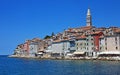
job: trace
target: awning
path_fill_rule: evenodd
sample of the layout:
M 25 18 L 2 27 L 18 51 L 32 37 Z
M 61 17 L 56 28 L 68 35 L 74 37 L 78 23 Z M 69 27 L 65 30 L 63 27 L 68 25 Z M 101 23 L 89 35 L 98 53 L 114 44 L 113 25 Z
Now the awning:
M 39 52 L 43 52 L 45 50 L 38 50 Z
M 100 52 L 99 55 L 104 54 L 120 54 L 120 51 L 103 51 L 105 52 Z
M 44 52 L 52 52 L 52 50 L 47 50 Z
M 84 54 L 85 52 L 84 51 L 78 52 L 79 51 L 72 53 L 74 54 Z
M 40 53 L 36 53 L 39 55 L 43 54 L 41 51 Z
M 73 56 L 73 54 L 69 53 L 68 52 L 67 56 Z

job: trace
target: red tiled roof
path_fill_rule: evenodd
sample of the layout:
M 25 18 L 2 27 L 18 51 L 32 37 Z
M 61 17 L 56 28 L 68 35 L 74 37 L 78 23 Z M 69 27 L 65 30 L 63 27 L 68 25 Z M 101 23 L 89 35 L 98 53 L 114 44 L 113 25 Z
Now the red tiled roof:
M 96 32 L 91 32 L 91 34 L 94 34 L 92 35 L 103 33 L 100 31 L 94 31 Z
M 82 36 L 77 36 L 76 39 L 83 39 L 87 37 L 84 35 L 80 35 Z
M 52 42 L 56 43 L 57 42 L 61 42 L 61 40 L 55 40 Z
M 89 30 L 94 27 L 90 26 L 84 26 L 86 27 L 82 27 L 79 29 L 85 30 Z
M 78 32 L 82 31 L 80 32 L 84 31 L 89 30 L 94 27 L 90 26 L 84 26 L 86 27 L 74 28 L 70 28 L 66 31 L 69 32 L 75 32 L 73 33 Z
M 119 33 L 120 33 L 120 28 L 116 29 L 114 29 L 114 32 Z

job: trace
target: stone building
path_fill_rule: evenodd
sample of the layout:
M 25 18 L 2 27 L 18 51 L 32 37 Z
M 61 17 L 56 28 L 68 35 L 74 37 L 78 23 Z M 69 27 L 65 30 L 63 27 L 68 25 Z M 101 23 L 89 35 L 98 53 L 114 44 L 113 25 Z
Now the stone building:
M 120 56 L 120 28 L 113 27 L 109 27 L 111 28 L 106 29 L 104 36 L 100 38 L 100 54 L 98 55 L 103 56 Z
M 29 57 L 33 57 L 37 56 L 38 48 L 38 43 L 36 42 L 31 42 L 29 45 L 29 50 L 30 48 L 29 53 Z
M 86 48 L 86 36 L 84 35 L 80 36 L 79 35 L 76 39 L 76 51 L 74 52 L 74 56 L 80 57 L 81 56 L 86 56 L 86 51 L 87 53 Z
M 65 56 L 67 53 L 68 52 L 70 51 L 68 50 L 70 47 L 70 45 L 69 40 L 63 40 L 59 41 L 61 40 L 57 40 L 53 42 L 51 46 L 51 51 L 52 49 L 51 53 L 52 51 L 52 56 L 55 57 Z

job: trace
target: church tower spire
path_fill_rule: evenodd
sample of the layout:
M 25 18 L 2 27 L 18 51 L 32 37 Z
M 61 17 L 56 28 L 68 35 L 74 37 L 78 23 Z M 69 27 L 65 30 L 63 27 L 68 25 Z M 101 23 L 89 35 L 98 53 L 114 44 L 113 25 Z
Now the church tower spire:
M 92 26 L 92 19 L 90 11 L 90 9 L 88 9 L 87 13 L 86 22 L 87 26 Z

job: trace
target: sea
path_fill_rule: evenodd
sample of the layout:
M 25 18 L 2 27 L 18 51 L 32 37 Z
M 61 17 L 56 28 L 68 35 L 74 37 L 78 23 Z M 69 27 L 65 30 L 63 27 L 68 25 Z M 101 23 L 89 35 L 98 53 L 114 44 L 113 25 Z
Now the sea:
M 45 60 L 41 59 L 33 59 L 17 58 L 9 58 L 9 57 L 5 55 L 1 55 L 0 58 L 0 75 L 120 75 L 120 61 L 108 61 L 92 60 L 57 60 L 43 59 Z

